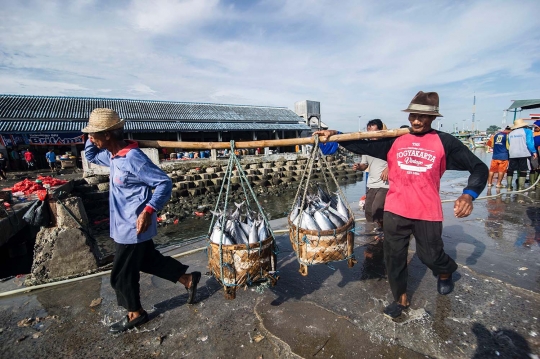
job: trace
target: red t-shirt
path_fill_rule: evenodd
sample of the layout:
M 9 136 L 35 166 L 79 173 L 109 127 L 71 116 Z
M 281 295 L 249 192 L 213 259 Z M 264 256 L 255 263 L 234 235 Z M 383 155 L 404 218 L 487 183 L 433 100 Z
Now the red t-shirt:
M 24 155 L 26 161 L 32 161 L 34 158 L 33 154 L 29 151 L 26 151 Z
M 434 131 L 421 136 L 415 136 L 410 134 L 404 135 L 396 139 L 387 156 L 389 172 L 389 189 L 386 199 L 384 210 L 407 218 L 430 221 L 443 221 L 443 215 L 441 201 L 439 194 L 440 180 L 446 169 L 446 160 L 444 147 L 438 134 Z

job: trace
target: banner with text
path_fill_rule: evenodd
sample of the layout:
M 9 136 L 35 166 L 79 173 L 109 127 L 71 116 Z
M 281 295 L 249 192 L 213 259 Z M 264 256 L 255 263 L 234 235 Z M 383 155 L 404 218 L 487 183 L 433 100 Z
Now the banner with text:
M 28 139 L 28 144 L 33 145 L 56 145 L 60 146 L 65 145 L 84 144 L 84 135 L 76 133 L 64 133 L 60 134 L 31 134 L 25 135 Z

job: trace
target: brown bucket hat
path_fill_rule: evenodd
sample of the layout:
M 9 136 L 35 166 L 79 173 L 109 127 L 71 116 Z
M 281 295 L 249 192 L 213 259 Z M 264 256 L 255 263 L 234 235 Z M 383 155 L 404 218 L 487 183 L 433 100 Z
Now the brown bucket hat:
M 125 121 L 120 118 L 117 112 L 111 109 L 105 108 L 96 108 L 91 112 L 89 119 L 88 126 L 87 126 L 81 130 L 84 133 L 95 133 L 99 132 L 110 131 L 120 128 L 124 127 Z
M 403 112 L 415 113 L 419 114 L 434 115 L 438 117 L 444 117 L 439 112 L 439 98 L 438 93 L 434 92 L 427 92 L 419 91 L 411 101 L 407 109 L 403 110 Z
M 520 128 L 525 127 L 531 126 L 531 124 L 527 123 L 525 119 L 520 118 L 515 120 L 513 126 L 510 128 L 513 130 Z

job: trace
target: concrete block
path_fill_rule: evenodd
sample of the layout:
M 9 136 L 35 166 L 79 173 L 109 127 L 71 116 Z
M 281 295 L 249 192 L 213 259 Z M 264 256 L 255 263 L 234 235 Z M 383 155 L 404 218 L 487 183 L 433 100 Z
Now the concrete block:
M 57 227 L 75 228 L 79 228 L 80 223 L 85 230 L 88 226 L 89 222 L 81 197 L 71 197 L 61 200 L 63 205 L 57 203 L 56 205 Z
M 100 191 L 109 191 L 110 184 L 108 182 L 106 183 L 101 183 L 97 184 L 97 189 Z
M 194 196 L 196 196 L 200 194 L 200 189 L 198 188 L 193 188 L 188 190 L 189 195 L 193 197 Z
M 42 228 L 36 237 L 36 242 L 34 252 L 34 258 L 31 271 L 32 277 L 32 282 L 35 284 L 44 283 L 57 278 L 62 278 L 71 276 L 97 269 L 98 265 L 99 251 L 95 240 L 89 237 L 82 231 L 76 228 L 68 228 L 57 227 L 53 228 Z

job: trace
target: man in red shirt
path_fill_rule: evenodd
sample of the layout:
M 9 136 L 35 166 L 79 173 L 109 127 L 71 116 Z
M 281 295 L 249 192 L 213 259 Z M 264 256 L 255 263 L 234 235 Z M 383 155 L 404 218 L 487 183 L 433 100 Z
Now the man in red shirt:
M 457 263 L 445 253 L 442 238 L 442 227 L 443 215 L 441 201 L 439 194 L 440 179 L 446 170 L 466 170 L 471 173 L 467 185 L 454 203 L 454 215 L 458 218 L 467 217 L 472 212 L 473 206 L 472 202 L 484 189 L 487 181 L 488 167 L 455 137 L 447 133 L 435 130 L 430 126 L 437 117 L 443 117 L 439 112 L 439 98 L 437 93 L 419 91 L 405 111 L 409 113 L 410 133 L 396 138 L 384 138 L 378 141 L 359 140 L 339 143 L 350 152 L 365 154 L 388 161 L 389 176 L 389 189 L 384 206 L 384 255 L 388 278 L 394 299 L 384 310 L 384 315 L 397 319 L 410 305 L 406 294 L 408 277 L 407 258 L 410 235 L 414 235 L 416 242 L 416 252 L 421 261 L 432 270 L 433 274 L 438 277 L 437 290 L 442 296 L 452 292 L 454 287 L 452 275 L 457 269 Z M 333 130 L 324 130 L 313 133 L 327 137 L 338 133 Z
M 29 151 L 31 150 L 28 150 L 24 153 L 24 157 L 27 165 L 27 169 L 29 170 L 34 168 L 34 156 L 32 152 Z

